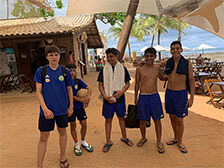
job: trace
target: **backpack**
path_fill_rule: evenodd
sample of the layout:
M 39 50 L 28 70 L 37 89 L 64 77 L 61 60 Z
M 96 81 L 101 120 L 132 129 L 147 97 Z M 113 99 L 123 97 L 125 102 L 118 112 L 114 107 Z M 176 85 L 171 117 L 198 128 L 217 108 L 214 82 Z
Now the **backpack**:
M 41 79 L 42 83 L 42 88 L 45 82 L 45 79 L 47 66 L 46 65 L 42 67 L 42 71 L 41 75 L 42 81 Z M 67 77 L 66 68 L 63 66 L 61 66 L 62 74 L 63 75 L 66 86 L 67 86 Z
M 82 89 L 81 88 L 81 83 L 80 79 L 76 78 L 76 82 L 78 86 L 78 90 Z

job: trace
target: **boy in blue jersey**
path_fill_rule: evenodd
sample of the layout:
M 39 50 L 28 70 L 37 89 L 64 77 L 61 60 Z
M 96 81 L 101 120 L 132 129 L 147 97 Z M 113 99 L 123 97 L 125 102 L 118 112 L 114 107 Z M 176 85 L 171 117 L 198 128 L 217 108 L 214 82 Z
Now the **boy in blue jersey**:
M 106 142 L 103 148 L 103 152 L 108 152 L 113 143 L 111 140 L 112 118 L 113 120 L 114 113 L 115 111 L 118 118 L 121 130 L 122 136 L 120 140 L 125 143 L 129 146 L 132 146 L 133 144 L 131 140 L 127 138 L 124 117 L 126 114 L 125 97 L 124 92 L 128 89 L 130 85 L 129 80 L 130 82 L 130 76 L 127 70 L 118 60 L 118 50 L 114 48 L 108 48 L 106 51 L 107 58 L 107 62 L 105 66 L 100 72 L 97 80 L 99 83 L 99 89 L 103 97 L 103 115 L 105 119 Z
M 140 121 L 140 129 L 142 137 L 137 144 L 138 147 L 142 147 L 147 140 L 146 135 L 146 121 L 149 120 L 150 116 L 153 118 L 155 124 L 155 128 L 157 140 L 157 148 L 159 153 L 164 153 L 165 151 L 163 143 L 161 142 L 162 130 L 161 119 L 165 117 L 164 116 L 161 102 L 160 97 L 157 90 L 157 78 L 159 77 L 160 80 L 165 80 L 166 76 L 163 74 L 159 64 L 155 64 L 154 61 L 156 57 L 156 51 L 155 49 L 151 47 L 146 49 L 144 54 L 145 58 L 145 64 L 142 66 L 137 68 L 136 70 L 135 85 L 135 89 L 134 102 L 137 106 L 138 103 L 137 113 L 137 117 Z M 140 93 L 138 97 L 138 94 L 138 93 L 140 89 Z
M 81 132 L 81 144 L 88 152 L 92 152 L 93 151 L 93 147 L 85 141 L 85 139 L 87 128 L 87 120 L 86 122 L 87 117 L 86 113 L 84 107 L 85 109 L 88 105 L 90 100 L 91 93 L 91 89 L 81 80 L 76 78 L 77 73 L 76 70 L 76 65 L 71 63 L 70 63 L 65 66 L 70 70 L 70 71 L 72 78 L 73 102 L 74 100 L 74 111 L 73 115 L 69 117 L 71 135 L 75 143 L 74 150 L 75 155 L 79 156 L 82 155 L 81 146 L 80 148 L 80 143 L 78 142 L 76 128 L 76 118 L 80 121 L 81 127 L 80 134 Z M 86 97 L 82 98 L 76 96 L 79 89 L 83 89 L 81 88 L 87 89 L 88 93 Z
M 65 155 L 67 141 L 67 137 L 66 128 L 68 125 L 68 116 L 71 116 L 73 112 L 72 84 L 72 78 L 70 73 L 68 69 L 65 69 L 66 73 L 66 80 L 62 72 L 62 68 L 59 64 L 60 56 L 60 49 L 56 46 L 52 45 L 46 47 L 45 51 L 46 59 L 50 62 L 46 67 L 46 73 L 44 77 L 44 81 L 42 81 L 43 69 L 45 68 L 43 67 L 38 68 L 35 74 L 34 80 L 36 83 L 36 93 L 40 106 L 39 124 L 40 138 L 38 145 L 37 162 L 37 168 L 43 168 L 43 162 L 46 151 L 48 138 L 49 139 L 50 131 L 54 131 L 55 121 L 57 125 L 57 129 L 59 133 L 60 157 L 60 162 L 61 168 L 68 168 L 69 164 L 67 159 Z

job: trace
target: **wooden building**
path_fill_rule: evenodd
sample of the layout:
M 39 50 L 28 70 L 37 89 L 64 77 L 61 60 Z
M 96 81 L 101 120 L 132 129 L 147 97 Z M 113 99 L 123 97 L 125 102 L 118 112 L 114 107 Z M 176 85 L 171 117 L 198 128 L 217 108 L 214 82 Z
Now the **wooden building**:
M 34 18 L 20 19 L 0 20 L 0 49 L 7 49 L 9 48 L 14 49 L 18 71 L 18 74 L 33 75 L 38 67 L 47 64 L 44 52 L 46 45 L 52 44 L 56 45 L 60 48 L 61 54 L 61 59 L 60 64 L 66 64 L 69 60 L 69 51 L 73 51 L 74 55 L 73 59 L 76 64 L 79 68 L 80 74 L 87 74 L 88 70 L 88 54 L 87 49 L 93 48 L 94 49 L 99 48 L 103 48 L 103 44 L 96 25 L 93 15 L 74 15 L 76 16 L 71 16 L 48 18 Z M 79 66 L 82 64 L 87 66 Z

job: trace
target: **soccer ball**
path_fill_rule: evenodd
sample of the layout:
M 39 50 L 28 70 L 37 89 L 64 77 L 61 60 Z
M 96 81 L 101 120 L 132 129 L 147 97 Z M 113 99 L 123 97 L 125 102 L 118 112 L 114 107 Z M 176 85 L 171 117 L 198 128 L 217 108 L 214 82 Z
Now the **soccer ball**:
M 88 90 L 86 89 L 82 89 L 78 90 L 78 91 L 76 95 L 77 97 L 82 98 L 86 97 L 88 93 Z

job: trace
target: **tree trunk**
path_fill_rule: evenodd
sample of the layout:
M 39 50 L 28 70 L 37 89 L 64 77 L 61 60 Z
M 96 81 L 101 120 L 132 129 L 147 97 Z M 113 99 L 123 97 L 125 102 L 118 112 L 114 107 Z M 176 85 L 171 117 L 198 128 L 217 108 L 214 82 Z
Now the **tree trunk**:
M 151 47 L 153 47 L 153 46 L 155 35 L 153 34 L 152 36 Z
M 178 41 L 181 41 L 181 21 L 178 20 Z
M 7 19 L 9 19 L 9 0 L 7 0 Z
M 160 45 L 160 39 L 161 31 L 159 27 L 158 32 L 158 45 Z M 159 60 L 161 60 L 161 52 L 157 52 L 159 53 Z
M 123 57 L 130 34 L 132 26 L 136 13 L 139 1 L 140 0 L 130 0 L 130 1 L 126 17 L 125 18 L 124 25 L 123 23 L 122 30 L 120 36 L 119 42 L 118 43 L 117 48 L 120 52 L 119 59 L 119 61 L 121 61 Z
M 130 40 L 128 40 L 128 45 L 129 55 L 130 60 L 131 58 L 131 53 Z

